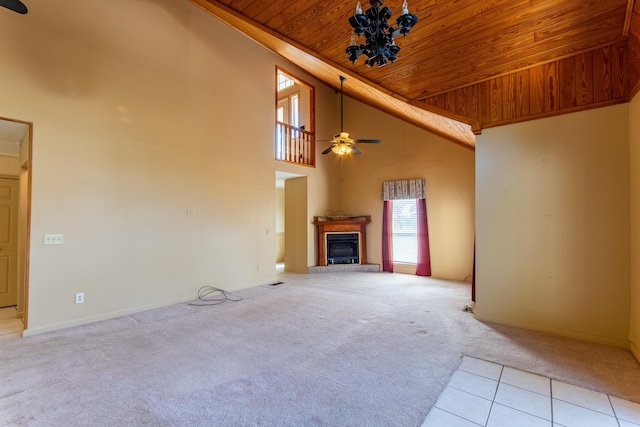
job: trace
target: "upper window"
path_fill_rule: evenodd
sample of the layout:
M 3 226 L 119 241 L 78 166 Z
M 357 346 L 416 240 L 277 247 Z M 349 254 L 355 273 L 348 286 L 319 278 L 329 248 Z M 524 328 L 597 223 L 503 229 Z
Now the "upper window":
M 285 89 L 294 85 L 296 83 L 292 79 L 283 73 L 279 70 L 277 72 L 277 79 L 278 91 L 281 91 Z
M 296 128 L 300 127 L 300 110 L 299 93 L 295 93 L 289 96 L 290 104 L 290 124 Z

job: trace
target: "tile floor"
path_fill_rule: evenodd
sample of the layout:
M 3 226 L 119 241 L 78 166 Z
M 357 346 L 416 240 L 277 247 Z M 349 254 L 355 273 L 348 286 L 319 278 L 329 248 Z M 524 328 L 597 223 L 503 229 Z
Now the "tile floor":
M 640 427 L 640 403 L 632 402 L 537 375 L 470 357 L 465 356 L 459 368 L 453 375 L 423 423 L 421 427 L 500 427 L 504 426 L 515 427 L 561 427 Z

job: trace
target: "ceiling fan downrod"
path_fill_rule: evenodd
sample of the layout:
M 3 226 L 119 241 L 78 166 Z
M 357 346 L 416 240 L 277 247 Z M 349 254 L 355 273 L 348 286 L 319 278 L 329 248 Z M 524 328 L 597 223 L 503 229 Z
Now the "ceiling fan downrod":
M 341 125 L 340 130 L 342 134 L 344 131 L 343 120 L 344 122 L 343 115 L 343 83 L 346 79 L 345 77 L 341 76 L 339 76 L 340 80 L 340 107 L 341 115 L 340 113 L 341 119 Z

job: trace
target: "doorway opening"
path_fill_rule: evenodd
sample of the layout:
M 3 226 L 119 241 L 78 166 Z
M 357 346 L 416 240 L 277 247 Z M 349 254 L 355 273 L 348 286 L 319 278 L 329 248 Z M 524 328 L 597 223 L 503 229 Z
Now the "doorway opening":
M 0 321 L 0 339 L 9 337 L 22 336 L 22 331 L 28 327 L 28 294 L 29 272 L 31 191 L 32 123 L 0 117 L 0 222 L 5 232 L 0 232 L 0 289 L 0 307 L 4 307 Z M 23 327 L 19 330 L 18 325 Z
M 275 229 L 276 249 L 276 272 L 281 273 L 285 271 L 306 274 L 308 270 L 307 253 L 308 228 L 307 211 L 307 177 L 302 175 L 280 171 L 276 171 L 276 210 L 275 215 L 276 225 Z

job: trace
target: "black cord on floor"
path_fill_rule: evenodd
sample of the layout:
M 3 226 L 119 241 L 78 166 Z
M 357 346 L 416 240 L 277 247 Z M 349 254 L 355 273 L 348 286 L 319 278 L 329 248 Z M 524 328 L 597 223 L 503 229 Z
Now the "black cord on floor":
M 200 303 L 193 302 L 188 305 L 201 306 L 216 305 L 221 304 L 227 301 L 238 302 L 243 300 L 243 298 L 232 298 L 227 291 L 215 287 L 209 286 L 204 286 L 199 289 L 198 294 L 198 300 L 202 302 Z M 214 295 L 218 293 L 220 295 Z

